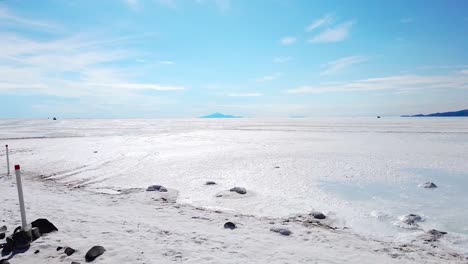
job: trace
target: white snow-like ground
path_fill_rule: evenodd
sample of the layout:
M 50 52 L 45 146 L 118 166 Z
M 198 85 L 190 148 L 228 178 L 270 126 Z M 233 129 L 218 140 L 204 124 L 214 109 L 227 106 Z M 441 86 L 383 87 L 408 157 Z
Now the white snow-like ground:
M 31 250 L 12 259 L 10 263 L 36 263 L 37 258 L 43 258 L 52 263 L 71 262 L 74 258 L 62 258 L 54 249 L 62 243 L 83 251 L 95 244 L 101 244 L 108 248 L 100 263 L 116 263 L 125 261 L 135 263 L 156 263 L 160 260 L 199 263 L 369 263 L 420 263 L 421 259 L 429 263 L 464 263 L 465 259 L 452 253 L 468 254 L 468 227 L 465 220 L 468 215 L 468 119 L 433 118 L 351 119 L 308 119 L 258 120 L 252 119 L 218 120 L 6 120 L 0 121 L 0 144 L 10 144 L 11 164 L 21 164 L 25 176 L 26 200 L 32 218 L 45 217 L 55 222 L 61 231 L 40 239 L 33 246 L 41 248 L 41 253 L 33 256 Z M 293 231 L 292 237 L 283 237 L 268 230 L 282 223 L 279 217 L 308 212 L 314 209 L 322 211 L 329 215 L 334 226 L 351 228 L 338 231 L 307 227 L 291 222 L 285 225 Z M 17 198 L 13 178 L 2 177 L 2 219 L 11 226 L 18 223 Z M 178 195 L 176 204 L 152 200 L 154 195 L 141 190 L 152 184 L 162 184 Z M 438 242 L 436 248 L 420 243 L 417 237 L 430 227 L 450 232 Z M 421 214 L 425 220 L 417 230 L 408 230 L 395 225 L 399 216 L 411 213 Z M 234 186 L 246 187 L 249 193 L 243 198 L 220 198 L 215 195 Z M 222 227 L 227 218 L 239 224 L 240 228 L 233 231 L 225 231 Z M 431 180 L 440 187 L 432 190 L 418 188 L 417 184 Z M 217 181 L 218 185 L 204 186 L 207 180 Z M 409 249 L 398 249 L 401 244 L 410 244 Z M 6 171 L 5 163 L 0 161 L 0 171 Z

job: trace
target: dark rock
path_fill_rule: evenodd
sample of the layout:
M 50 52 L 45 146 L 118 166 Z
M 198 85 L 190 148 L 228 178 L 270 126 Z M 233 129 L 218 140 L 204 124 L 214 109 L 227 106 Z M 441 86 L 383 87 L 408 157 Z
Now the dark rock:
M 78 262 L 73 262 L 70 264 L 81 264 Z
M 0 232 L 4 232 L 7 231 L 7 227 L 4 225 L 0 227 Z
M 230 189 L 231 192 L 235 192 L 239 194 L 243 194 L 242 195 L 247 193 L 246 189 L 242 187 L 235 187 Z
M 10 264 L 7 259 L 1 259 L 0 262 L 0 264 Z
M 418 215 L 414 214 L 409 214 L 402 217 L 401 216 L 401 221 L 406 224 L 411 225 L 417 225 L 417 223 L 422 221 L 422 217 Z
M 63 249 L 64 248 L 60 246 L 56 248 L 56 251 L 59 251 Z
M 426 188 L 437 188 L 437 185 L 432 182 L 427 182 L 422 184 L 421 183 L 421 187 Z
M 64 251 L 64 252 L 67 256 L 71 256 L 74 252 L 75 253 L 76 250 L 72 248 L 68 247 L 66 247 Z
M 281 167 L 279 166 L 275 166 L 275 169 L 279 169 Z
M 31 230 L 32 237 L 32 241 L 34 241 L 38 239 L 40 236 L 41 238 L 41 234 L 38 228 L 37 227 L 33 227 Z
M 93 153 L 98 153 L 98 151 L 94 151 Z
M 36 254 L 37 254 L 41 251 L 39 250 L 37 250 L 33 253 Z
M 0 233 L 0 239 L 4 239 L 6 237 L 5 233 Z
M 153 185 L 149 186 L 146 190 L 147 191 L 154 191 L 163 192 L 167 192 L 167 190 L 164 186 L 158 185 Z
M 51 222 L 46 219 L 44 219 L 40 218 L 32 222 L 31 225 L 33 227 L 37 227 L 39 230 L 41 234 L 49 233 L 54 231 L 58 231 L 58 230 Z
M 326 217 L 323 213 L 314 211 L 315 212 L 310 212 L 312 213 L 308 214 L 316 219 L 320 219 L 321 220 L 326 218 Z
M 212 181 L 208 181 L 204 184 L 207 185 L 216 185 L 216 182 Z
M 430 229 L 424 236 L 424 241 L 429 242 L 434 242 L 441 238 L 442 237 L 448 233 L 446 232 L 433 229 Z
M 226 229 L 230 229 L 232 230 L 236 228 L 236 225 L 234 223 L 230 222 L 226 222 L 224 225 L 225 230 Z
M 97 257 L 101 255 L 106 251 L 104 247 L 100 246 L 94 246 L 86 253 L 85 258 L 87 262 L 90 262 L 97 258 Z
M 288 236 L 292 234 L 293 233 L 289 230 L 284 228 L 271 228 L 270 231 L 281 234 L 281 235 Z

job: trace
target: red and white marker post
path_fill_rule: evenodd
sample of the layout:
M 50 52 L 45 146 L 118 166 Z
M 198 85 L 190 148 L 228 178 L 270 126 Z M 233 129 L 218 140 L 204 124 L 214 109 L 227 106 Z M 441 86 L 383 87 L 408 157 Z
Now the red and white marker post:
M 5 145 L 6 149 L 6 153 L 7 165 L 7 175 L 10 175 L 10 171 L 9 158 L 9 152 L 8 145 Z
M 19 200 L 21 216 L 22 224 L 22 230 L 25 231 L 28 229 L 29 229 L 28 226 L 26 219 L 26 215 L 24 201 L 23 193 L 21 176 L 20 169 L 20 165 L 15 165 L 15 170 L 17 185 Z

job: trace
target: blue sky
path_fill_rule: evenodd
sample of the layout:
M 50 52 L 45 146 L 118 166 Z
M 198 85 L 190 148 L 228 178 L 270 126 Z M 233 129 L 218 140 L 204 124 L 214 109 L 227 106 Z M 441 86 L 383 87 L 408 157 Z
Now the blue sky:
M 195 117 L 215 112 L 254 117 L 322 116 L 365 116 L 410 114 L 464 109 L 468 108 L 468 2 L 460 0 L 428 1 L 364 1 L 224 0 L 129 0 L 75 1 L 51 0 L 34 1 L 2 0 L 0 6 L 0 118 L 41 118 L 55 116 L 66 118 L 150 118 Z

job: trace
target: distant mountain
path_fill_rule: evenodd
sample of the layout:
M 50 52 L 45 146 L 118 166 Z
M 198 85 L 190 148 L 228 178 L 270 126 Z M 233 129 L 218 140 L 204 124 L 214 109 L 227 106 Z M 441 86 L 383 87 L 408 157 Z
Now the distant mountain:
M 426 115 L 421 114 L 415 115 L 403 115 L 400 117 L 468 117 L 468 109 L 464 109 L 466 110 L 463 110 L 451 112 L 434 113 Z
M 217 112 L 206 116 L 202 116 L 198 118 L 243 118 L 240 116 L 227 115 Z

